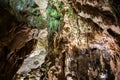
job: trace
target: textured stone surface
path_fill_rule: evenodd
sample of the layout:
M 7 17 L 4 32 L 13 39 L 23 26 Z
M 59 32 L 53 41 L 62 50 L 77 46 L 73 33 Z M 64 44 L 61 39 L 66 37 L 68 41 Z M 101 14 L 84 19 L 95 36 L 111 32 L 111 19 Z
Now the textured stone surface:
M 30 72 L 32 69 L 36 69 L 41 66 L 41 65 L 44 61 L 45 57 L 47 53 L 46 51 L 47 45 L 47 29 L 42 29 L 44 30 L 40 30 L 38 42 L 35 50 L 31 53 L 29 57 L 25 59 L 20 69 L 18 70 L 17 74 L 22 75 L 27 75 L 29 71 Z
M 34 27 L 41 28 L 39 29 L 43 29 L 47 26 L 43 23 L 45 23 L 45 20 L 40 10 L 41 10 L 41 9 L 42 8 L 45 10 L 44 8 L 42 7 L 40 5 L 41 8 L 40 9 L 37 3 L 36 5 L 35 1 L 38 1 L 36 0 L 0 0 L 0 9 L 4 9 L 8 11 L 13 15 L 16 17 L 17 21 L 20 21 L 25 22 L 30 24 Z M 48 3 L 46 2 L 42 2 L 46 4 Z M 47 6 L 43 6 L 45 7 Z
M 38 37 L 39 29 L 47 27 L 46 26 L 45 16 L 45 12 L 43 15 L 43 11 L 45 11 L 47 6 L 47 0 L 43 2 L 45 5 L 46 6 L 41 6 L 38 4 L 36 4 L 34 0 L 0 0 L 0 18 L 1 16 L 0 23 L 0 61 L 1 66 L 0 69 L 0 78 L 3 80 L 11 80 L 15 74 L 22 64 L 30 63 L 31 64 L 26 65 L 27 68 L 23 69 L 23 71 L 27 71 L 28 72 L 33 68 L 37 68 L 41 63 L 44 59 L 44 55 L 42 56 L 38 55 L 41 53 L 41 55 L 46 52 L 45 48 L 46 48 L 44 45 L 47 45 L 47 35 L 46 31 L 43 30 L 43 34 L 46 34 L 42 36 L 40 32 L 40 38 L 42 39 L 44 39 L 39 41 L 38 43 L 43 45 L 40 45 L 41 47 L 37 48 L 37 51 L 33 54 L 27 59 L 25 59 L 27 57 L 31 54 L 31 51 L 35 48 L 37 41 Z M 24 63 L 23 63 L 24 59 L 26 60 L 25 61 Z M 41 62 L 39 62 L 40 60 L 38 59 L 41 59 Z M 33 59 L 37 58 L 36 59 L 36 60 Z M 41 43 L 43 42 L 43 44 Z M 8 69 L 9 67 L 9 71 Z M 36 58 L 33 58 L 34 57 Z M 28 66 L 30 67 L 27 67 Z
M 95 0 L 71 0 L 67 1 L 61 0 L 64 4 L 63 3 L 64 7 L 61 11 L 63 15 L 63 21 L 62 30 L 59 32 L 53 32 L 50 36 L 49 34 L 48 50 L 48 54 L 45 62 L 41 68 L 41 72 L 43 73 L 41 76 L 41 80 L 92 80 L 120 80 L 118 79 L 117 79 L 120 72 L 118 68 L 120 67 L 119 65 L 120 55 L 120 47 L 119 43 L 120 29 L 118 21 L 119 21 L 119 16 L 116 15 L 119 14 L 119 9 L 115 7 L 118 7 L 114 5 L 111 4 L 119 4 L 119 0 L 117 3 L 113 1 L 113 2 L 102 0 L 103 1 Z
M 48 37 L 47 55 L 44 62 L 41 66 L 41 68 L 36 69 L 28 73 L 26 77 L 21 78 L 28 79 L 34 79 L 38 76 L 40 80 L 119 80 L 120 70 L 119 68 L 120 66 L 120 15 L 119 17 L 120 11 L 119 9 L 120 1 L 116 0 L 60 0 L 48 0 L 44 0 L 45 6 L 41 5 L 42 0 L 41 0 L 37 7 L 33 0 L 23 0 L 12 2 L 15 0 L 3 0 L 5 1 L 0 0 L 3 4 L 0 7 L 0 13 L 3 18 L 0 22 L 1 30 L 6 32 L 0 32 L 0 52 L 3 54 L 0 54 L 0 59 L 5 62 L 1 62 L 2 66 L 0 68 L 2 75 L 0 75 L 1 79 L 5 80 L 7 74 L 7 80 L 9 80 L 21 65 L 23 61 L 27 54 L 30 54 L 36 43 L 36 38 L 38 31 L 35 27 L 40 28 L 47 26 L 48 34 L 47 39 Z M 36 65 L 40 63 L 37 60 L 42 56 L 38 57 L 37 55 L 33 57 L 37 58 L 29 63 L 33 63 Z M 17 65 L 13 66 L 12 64 L 17 60 L 21 61 Z M 5 8 L 3 7 L 7 8 L 8 12 L 2 11 L 1 8 Z M 11 73 L 13 69 L 14 73 L 12 75 L 8 76 L 7 72 Z M 6 54 L 7 56 L 7 61 L 11 64 L 6 64 Z M 34 59 L 31 57 L 25 60 L 27 63 L 27 60 Z M 6 14 L 8 18 L 4 20 L 6 17 L 2 12 Z M 22 22 L 17 23 L 15 19 Z M 11 21 L 8 26 L 7 24 L 9 20 Z M 31 66 L 28 70 L 34 66 L 35 65 L 29 65 Z M 12 9 L 8 11 L 10 5 Z M 13 19 L 11 14 L 15 15 Z M 12 52 L 16 53 L 12 56 Z M 7 65 L 10 65 L 8 70 Z M 23 71 L 22 75 L 25 76 Z M 14 66 L 16 70 L 14 72 Z M 42 45 L 46 45 L 45 43 Z M 9 56 L 11 56 L 8 60 Z M 14 57 L 18 57 L 14 59 Z M 44 12 L 42 12 L 45 11 L 45 15 Z M 24 4 L 29 4 L 27 5 Z M 21 58 L 22 55 L 22 60 Z
M 16 9 L 16 8 L 24 7 L 24 9 L 25 9 L 25 4 L 22 4 L 23 0 L 22 2 L 21 0 L 16 2 L 15 0 L 13 3 L 13 0 L 0 0 L 0 32 L 0 79 L 5 80 L 12 80 L 13 76 L 15 75 L 17 71 L 21 66 L 23 62 L 23 61 L 31 52 L 35 47 L 37 42 L 37 39 L 39 31 L 36 27 L 35 29 L 36 26 L 32 26 L 32 24 L 26 21 L 24 21 L 25 15 L 23 15 L 19 12 L 21 11 Z M 31 12 L 29 16 L 33 16 Z M 21 15 L 23 19 L 23 20 L 20 19 Z M 25 12 L 29 13 L 29 10 Z M 27 3 L 31 5 L 32 5 L 31 3 Z M 21 10 L 24 12 L 25 10 Z M 30 7 L 29 5 L 28 7 Z M 20 7 L 19 6 L 20 4 Z

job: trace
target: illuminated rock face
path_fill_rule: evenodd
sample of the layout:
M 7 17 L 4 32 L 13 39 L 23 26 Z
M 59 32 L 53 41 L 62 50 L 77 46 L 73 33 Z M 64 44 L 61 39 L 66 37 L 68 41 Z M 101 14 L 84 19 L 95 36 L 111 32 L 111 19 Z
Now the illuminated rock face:
M 116 3 L 113 1 L 107 0 L 109 1 L 101 0 L 102 1 L 96 0 L 68 0 L 70 1 L 59 0 L 64 3 L 64 7 L 62 11 L 63 15 L 63 22 L 62 29 L 61 31 L 57 33 L 57 31 L 50 35 L 49 34 L 48 49 L 48 54 L 45 62 L 41 68 L 42 75 L 41 76 L 41 80 L 45 79 L 48 80 L 76 80 L 119 80 L 119 76 L 118 76 L 120 72 L 119 70 L 119 66 L 120 60 L 119 62 L 120 56 L 120 41 L 119 43 L 120 37 L 120 33 L 119 20 L 119 16 L 116 15 L 119 14 L 119 10 L 115 4 L 120 4 L 119 3 L 119 1 Z
M 20 1 L 10 0 L 6 0 L 4 1 L 0 0 L 0 14 L 1 19 L 0 20 L 0 65 L 1 63 L 0 70 L 0 79 L 5 80 L 11 80 L 15 74 L 22 64 L 24 59 L 28 56 L 35 47 L 37 40 L 38 32 L 37 28 L 43 28 L 48 26 L 48 40 L 47 55 L 45 61 L 42 65 L 40 69 L 40 80 L 106 80 L 119 80 L 120 72 L 120 30 L 119 24 L 120 18 L 119 16 L 120 12 L 119 8 L 120 2 L 117 0 L 90 0 L 50 0 L 45 2 L 48 6 L 43 9 L 41 5 L 38 3 L 40 10 L 33 0 L 27 0 L 24 2 L 24 0 Z M 44 11 L 48 13 L 44 15 Z M 20 3 L 26 3 L 24 5 Z M 44 16 L 46 18 L 41 18 Z M 11 7 L 9 10 L 9 6 Z

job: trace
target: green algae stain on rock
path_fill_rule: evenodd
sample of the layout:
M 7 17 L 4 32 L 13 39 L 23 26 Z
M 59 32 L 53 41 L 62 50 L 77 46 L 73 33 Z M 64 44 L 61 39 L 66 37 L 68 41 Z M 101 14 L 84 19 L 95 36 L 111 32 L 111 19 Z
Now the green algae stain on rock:
M 62 26 L 62 24 L 61 24 L 63 20 L 63 14 L 61 13 L 63 4 L 61 1 L 55 0 L 56 1 L 50 0 L 49 3 L 49 5 L 47 11 L 47 16 L 48 22 L 47 20 L 48 24 L 48 30 L 51 32 L 56 31 L 60 31 L 60 30 Z

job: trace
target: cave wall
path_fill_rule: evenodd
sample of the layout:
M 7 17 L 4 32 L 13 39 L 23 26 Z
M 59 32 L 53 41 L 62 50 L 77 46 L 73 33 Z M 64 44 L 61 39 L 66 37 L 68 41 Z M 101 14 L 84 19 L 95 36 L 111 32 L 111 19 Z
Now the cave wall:
M 0 15 L 1 19 L 0 20 L 0 78 L 3 80 L 10 80 L 12 79 L 14 75 L 21 66 L 24 60 L 27 56 L 28 55 L 30 54 L 33 49 L 34 49 L 37 42 L 38 29 L 36 29 L 32 26 L 29 24 L 22 22 L 18 22 L 15 17 L 11 15 L 8 11 L 4 10 L 1 10 Z
M 54 30 L 50 32 L 49 31 L 50 35 L 48 37 L 48 54 L 46 58 L 44 63 L 41 68 L 41 80 L 92 80 L 119 80 L 120 70 L 119 71 L 120 63 L 120 47 L 119 40 L 120 34 L 119 19 L 119 15 L 118 17 L 119 11 L 118 7 L 119 5 L 119 1 L 115 0 L 107 0 L 109 1 L 101 0 L 69 0 L 65 1 L 63 0 L 59 0 L 60 3 L 63 3 L 63 8 L 59 11 L 62 12 L 62 16 L 60 16 L 64 19 L 57 18 L 57 20 L 61 19 L 61 26 L 60 26 L 62 29 L 59 28 L 59 25 L 56 25 Z M 54 9 L 57 10 L 57 5 L 56 7 L 57 2 L 58 1 L 54 0 L 52 6 L 54 6 L 53 10 Z M 52 3 L 52 1 L 48 3 Z
M 42 6 L 38 5 L 37 0 L 0 0 L 0 79 L 5 80 L 12 80 L 12 79 L 16 73 L 23 63 L 24 59 L 25 59 L 29 56 L 36 46 L 37 40 L 38 42 L 38 37 L 39 31 L 40 29 L 44 29 L 47 25 L 46 26 L 45 16 L 45 12 L 43 15 L 43 10 L 44 12 L 47 6 Z M 47 4 L 45 0 L 44 3 L 46 3 Z
M 39 2 L 37 6 L 33 0 L 4 0 L 0 0 L 0 17 L 2 17 L 0 21 L 0 64 L 1 62 L 0 71 L 1 75 L 0 76 L 2 80 L 11 80 L 14 75 L 18 69 L 21 65 L 25 57 L 33 50 L 37 40 L 38 29 L 46 27 L 48 28 L 48 53 L 43 64 L 40 69 L 41 79 L 42 80 L 95 80 L 93 79 L 100 80 L 119 80 L 120 70 L 119 71 L 120 63 L 120 41 L 119 43 L 120 38 L 119 15 L 120 11 L 119 8 L 120 2 L 117 0 L 60 0 L 50 0 L 46 2 L 48 5 L 42 13 L 41 9 L 39 4 Z M 42 14 L 45 10 L 46 14 Z M 11 72 L 11 75 L 7 74 Z

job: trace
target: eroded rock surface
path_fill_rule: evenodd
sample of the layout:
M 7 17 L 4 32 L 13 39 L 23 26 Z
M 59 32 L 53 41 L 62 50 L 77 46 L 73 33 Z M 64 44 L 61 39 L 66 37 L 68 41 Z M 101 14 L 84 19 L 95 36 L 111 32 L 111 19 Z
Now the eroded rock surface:
M 49 36 L 48 54 L 45 62 L 41 68 L 41 80 L 92 80 L 119 80 L 118 76 L 120 72 L 119 70 L 120 56 L 120 44 L 119 46 L 120 29 L 118 21 L 119 21 L 119 16 L 116 15 L 119 14 L 119 10 L 120 9 L 116 8 L 115 4 L 119 4 L 119 0 L 117 3 L 114 1 L 111 2 L 103 0 L 102 1 L 96 0 L 67 0 L 69 1 L 60 0 L 61 4 L 63 2 L 64 7 L 61 11 L 63 15 L 63 21 L 62 30 L 60 31 L 55 31 L 50 35 Z M 56 7 L 55 3 L 52 5 Z M 54 0 L 53 3 L 57 1 L 55 0 Z
M 47 42 L 48 44 L 47 40 L 47 36 L 48 32 L 47 34 L 47 29 L 42 29 L 44 30 L 40 30 L 38 42 L 36 48 L 32 53 L 32 54 L 29 55 L 31 56 L 27 56 L 29 57 L 25 59 L 21 67 L 18 71 L 15 77 L 15 80 L 20 79 L 30 78 L 28 80 L 33 78 L 30 77 L 34 76 L 33 79 L 37 80 L 35 79 L 39 80 L 40 76 L 40 73 L 39 72 L 41 64 L 44 62 L 45 57 L 47 53 L 46 51 L 47 47 Z
M 25 60 L 25 63 L 29 63 L 32 65 L 25 65 L 25 67 L 28 66 L 26 70 L 30 71 L 31 68 L 37 68 L 32 71 L 27 74 L 25 73 L 28 76 L 22 78 L 30 80 L 31 78 L 34 80 L 38 75 L 37 79 L 44 80 L 119 80 L 120 72 L 120 30 L 120 11 L 119 9 L 120 1 L 116 0 L 79 0 L 45 0 L 44 3 L 46 4 L 45 6 L 41 5 L 36 5 L 34 2 L 32 3 L 33 0 L 20 1 L 16 0 L 20 3 L 18 4 L 12 0 L 6 0 L 6 5 L 0 5 L 0 9 L 6 7 L 5 11 L 1 11 L 10 17 L 5 20 L 6 16 L 0 12 L 4 18 L 0 21 L 0 25 L 1 25 L 4 32 L 0 32 L 0 37 L 2 37 L 0 40 L 0 53 L 1 51 L 0 57 L 2 66 L 0 66 L 0 71 L 2 74 L 0 76 L 3 80 L 8 79 L 6 80 L 12 79 L 13 75 L 21 65 L 23 61 L 31 52 L 35 47 L 37 40 L 37 33 L 39 32 L 36 28 L 48 26 L 47 27 L 48 34 L 47 39 L 48 40 L 47 53 L 48 53 L 43 64 L 38 69 L 38 65 L 41 64 L 40 62 L 35 60 L 42 59 L 38 55 L 32 56 Z M 9 76 L 6 72 L 8 71 L 10 74 L 13 70 L 13 74 Z M 10 20 L 9 26 L 5 24 Z M 10 5 L 12 11 L 8 10 Z M 25 7 L 22 3 L 28 4 Z M 21 22 L 16 22 L 19 18 Z M 31 74 L 36 74 L 30 78 Z M 10 65 L 10 68 L 8 69 L 7 65 Z M 18 65 L 17 63 L 12 61 L 18 61 Z M 6 65 L 6 58 L 8 63 Z M 5 1 L 0 1 L 1 2 L 5 3 Z M 28 11 L 25 14 L 24 11 Z M 14 16 L 10 14 L 16 14 Z M 13 66 L 13 63 L 17 65 Z M 9 77 L 5 77 L 7 74 Z M 24 73 L 21 75 L 25 76 Z M 16 53 L 17 54 L 13 54 L 13 52 Z M 33 59 L 33 61 L 28 61 Z M 22 37 L 22 40 L 19 39 Z M 36 0 L 36 2 L 40 2 L 38 1 Z M 37 65 L 37 67 L 33 65 Z M 14 71 L 14 67 L 16 70 Z M 45 15 L 44 13 L 45 10 Z

